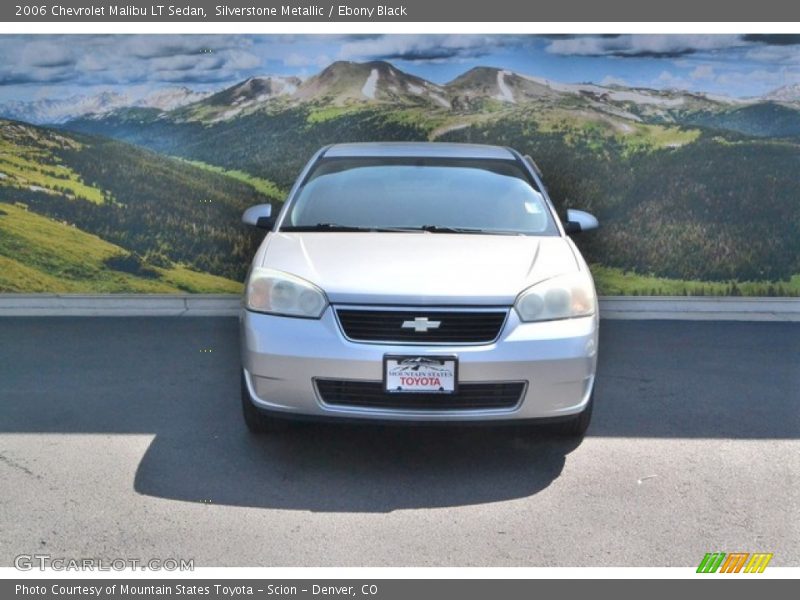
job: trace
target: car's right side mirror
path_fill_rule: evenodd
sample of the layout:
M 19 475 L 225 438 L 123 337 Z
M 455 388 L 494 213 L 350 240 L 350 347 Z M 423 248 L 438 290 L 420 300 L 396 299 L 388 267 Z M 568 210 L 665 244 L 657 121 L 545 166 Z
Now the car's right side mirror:
M 243 223 L 264 229 L 271 229 L 275 222 L 275 218 L 272 215 L 272 206 L 269 204 L 259 204 L 249 208 L 243 213 L 242 220 Z
M 568 235 L 596 229 L 599 227 L 599 222 L 593 215 L 587 212 L 573 209 L 567 209 L 567 218 L 563 225 L 565 231 Z

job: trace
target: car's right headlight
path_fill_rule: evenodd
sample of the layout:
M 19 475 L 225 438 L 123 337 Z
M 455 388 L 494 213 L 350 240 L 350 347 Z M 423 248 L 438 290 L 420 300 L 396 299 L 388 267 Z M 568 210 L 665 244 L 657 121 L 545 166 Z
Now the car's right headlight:
M 327 298 L 322 290 L 313 284 L 299 277 L 280 271 L 264 268 L 254 268 L 249 277 L 245 294 L 245 305 L 248 310 L 277 315 L 317 319 L 321 317 L 328 304 Z
M 555 320 L 594 315 L 596 302 L 595 289 L 591 278 L 587 273 L 579 272 L 559 276 L 543 281 L 528 288 L 517 297 L 514 306 L 521 320 L 525 322 Z

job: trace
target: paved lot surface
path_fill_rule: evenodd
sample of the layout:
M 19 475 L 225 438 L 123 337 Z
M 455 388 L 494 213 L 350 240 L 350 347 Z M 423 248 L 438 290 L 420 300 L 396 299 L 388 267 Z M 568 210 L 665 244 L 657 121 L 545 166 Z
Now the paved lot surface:
M 250 437 L 239 420 L 237 328 L 235 319 L 110 319 L 0 319 L 0 565 L 10 566 L 16 554 L 43 552 L 66 557 L 194 558 L 197 566 L 403 565 L 570 566 L 695 566 L 706 551 L 774 551 L 773 565 L 800 566 L 800 324 L 603 321 L 595 421 L 580 445 L 509 429 L 454 429 L 309 426 L 266 438 Z

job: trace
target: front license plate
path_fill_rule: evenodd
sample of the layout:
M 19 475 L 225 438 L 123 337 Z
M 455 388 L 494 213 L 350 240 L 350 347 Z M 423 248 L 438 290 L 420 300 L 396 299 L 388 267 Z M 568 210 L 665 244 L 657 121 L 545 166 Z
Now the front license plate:
M 384 356 L 384 382 L 386 391 L 399 393 L 410 392 L 443 393 L 455 393 L 457 384 L 457 367 L 458 361 L 455 356 Z

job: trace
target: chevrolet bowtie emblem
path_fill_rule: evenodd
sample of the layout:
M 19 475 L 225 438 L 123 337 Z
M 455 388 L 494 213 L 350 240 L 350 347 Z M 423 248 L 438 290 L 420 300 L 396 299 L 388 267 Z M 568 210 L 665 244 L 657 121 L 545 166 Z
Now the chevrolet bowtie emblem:
M 403 322 L 401 327 L 405 329 L 414 329 L 415 332 L 426 332 L 430 329 L 437 329 L 441 326 L 441 321 L 431 321 L 426 317 L 417 317 L 413 320 L 408 320 Z

